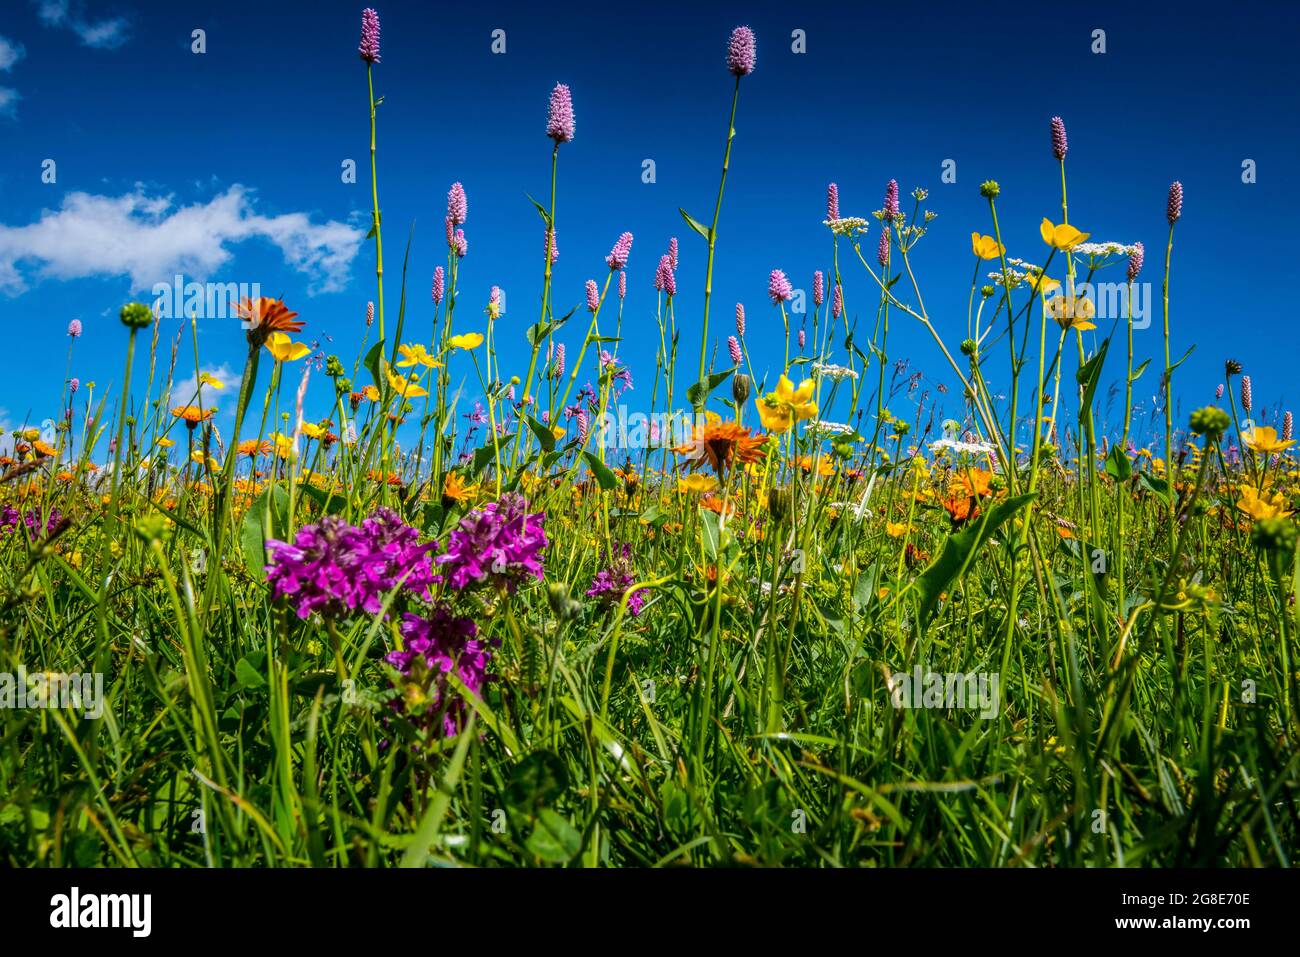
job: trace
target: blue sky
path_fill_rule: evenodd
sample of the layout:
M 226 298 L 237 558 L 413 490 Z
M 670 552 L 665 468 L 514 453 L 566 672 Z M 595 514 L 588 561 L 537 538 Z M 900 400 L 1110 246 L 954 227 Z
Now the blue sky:
M 578 136 L 560 149 L 556 312 L 581 304 L 585 279 L 605 277 L 604 255 L 622 230 L 634 232 L 622 350 L 637 382 L 628 404 L 648 403 L 657 333 L 652 273 L 671 235 L 681 239 L 678 307 L 684 387 L 695 377 L 705 244 L 683 226 L 678 206 L 707 221 L 715 198 L 731 84 L 722 59 L 730 28 L 745 22 L 758 34 L 758 69 L 743 81 L 715 270 L 712 330 L 724 355 L 734 302 L 746 303 L 754 367 L 779 372 L 780 321 L 766 297 L 767 273 L 778 266 L 809 292 L 813 269 L 829 267 L 831 240 L 823 224 L 827 182 L 839 182 L 843 214 L 870 216 L 890 178 L 927 189 L 937 218 L 912 259 L 930 312 L 952 349 L 964 336 L 971 230 L 992 231 L 979 182 L 1000 181 L 999 219 L 1011 254 L 1043 262 L 1038 220 L 1060 216 L 1058 171 L 1049 149 L 1048 118 L 1060 113 L 1069 128 L 1070 220 L 1100 240 L 1143 241 L 1157 310 L 1169 182 L 1183 181 L 1187 205 L 1176 232 L 1171 300 L 1174 357 L 1198 345 L 1175 379 L 1181 416 L 1212 399 L 1226 357 L 1238 358 L 1253 377 L 1258 404 L 1284 408 L 1295 400 L 1293 310 L 1283 284 L 1295 266 L 1297 212 L 1294 39 L 1300 18 L 1292 4 L 927 5 L 885 12 L 853 4 L 569 4 L 549 14 L 539 4 L 384 3 L 378 151 L 389 311 L 395 315 L 402 249 L 413 221 L 407 338 L 431 339 L 430 273 L 446 257 L 441 225 L 448 185 L 459 179 L 469 194 L 469 255 L 462 270 L 458 331 L 482 330 L 490 286 L 506 290 L 507 312 L 496 329 L 505 373 L 526 371 L 525 328 L 537 320 L 542 227 L 525 194 L 543 198 L 548 188 L 547 94 L 558 80 L 573 87 Z M 12 357 L 0 386 L 0 426 L 56 414 L 72 317 L 86 328 L 73 353 L 72 374 L 102 387 L 120 382 L 124 335 L 116 309 L 180 270 L 189 279 L 257 283 L 302 313 L 308 337 L 352 363 L 374 287 L 373 245 L 362 241 L 370 211 L 365 70 L 356 53 L 360 5 L 352 2 L 176 3 L 151 0 L 12 0 L 0 33 L 0 323 Z M 891 327 L 890 359 L 905 358 L 933 384 L 955 382 L 929 337 L 899 315 Z M 240 371 L 244 343 L 233 322 L 199 321 L 204 369 Z M 850 311 L 869 328 L 877 296 L 861 269 L 842 262 Z M 1159 317 L 1136 335 L 1139 360 L 1160 351 Z M 1114 343 L 1102 389 L 1122 377 L 1122 342 Z M 327 413 L 325 376 L 309 392 L 309 416 Z M 1140 380 L 1136 396 L 1149 408 L 1158 373 Z M 572 322 L 565 337 L 573 356 L 586 323 Z M 194 374 L 187 343 L 177 366 L 178 381 Z M 492 54 L 492 30 L 506 30 L 506 54 Z M 345 159 L 359 164 L 356 184 L 340 181 Z M 193 29 L 206 31 L 206 54 L 191 53 Z M 1106 30 L 1106 53 L 1091 53 L 1093 29 Z M 806 31 L 807 53 L 791 52 L 794 29 Z M 1243 160 L 1255 160 L 1258 182 L 1242 183 Z M 940 181 L 946 159 L 956 161 L 956 184 Z M 643 160 L 655 160 L 656 183 L 642 183 Z M 41 182 L 46 159 L 56 161 L 56 182 Z M 945 399 L 945 415 L 959 415 L 955 388 Z M 234 382 L 217 404 L 232 412 Z

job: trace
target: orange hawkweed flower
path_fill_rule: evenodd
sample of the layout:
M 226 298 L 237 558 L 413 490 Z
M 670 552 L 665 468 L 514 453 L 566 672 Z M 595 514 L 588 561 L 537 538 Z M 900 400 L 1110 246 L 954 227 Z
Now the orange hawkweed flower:
M 282 300 L 274 300 L 267 297 L 260 297 L 256 299 L 248 299 L 232 304 L 236 317 L 249 324 L 248 337 L 250 343 L 260 347 L 273 332 L 296 333 L 302 330 L 304 323 L 296 320 L 298 313 L 289 310 Z
M 747 465 L 764 459 L 765 437 L 753 435 L 749 430 L 734 422 L 707 422 L 703 426 L 695 430 L 693 440 L 674 450 L 689 457 L 689 467 L 698 468 L 707 463 L 721 477 L 736 464 Z
M 260 455 L 267 455 L 271 453 L 272 449 L 271 443 L 266 441 L 259 441 L 254 439 L 250 439 L 239 442 L 237 446 L 237 451 L 239 455 L 248 457 L 252 459 Z
M 958 474 L 949 487 L 948 495 L 943 501 L 943 506 L 955 523 L 960 523 L 979 515 L 978 499 L 990 496 L 992 492 L 990 485 L 992 474 L 986 470 L 976 468 L 966 470 Z
M 57 450 L 53 447 L 43 441 L 38 439 L 33 444 L 35 451 L 42 456 L 51 457 L 57 455 Z
M 215 409 L 204 409 L 191 405 L 174 407 L 170 412 L 174 417 L 184 420 L 189 429 L 194 429 L 197 425 L 210 419 L 215 413 Z

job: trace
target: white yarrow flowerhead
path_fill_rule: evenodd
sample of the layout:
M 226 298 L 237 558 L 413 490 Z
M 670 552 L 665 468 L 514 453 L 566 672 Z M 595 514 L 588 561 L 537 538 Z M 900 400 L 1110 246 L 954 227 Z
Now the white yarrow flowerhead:
M 833 381 L 837 381 L 848 378 L 857 379 L 859 374 L 853 369 L 843 366 L 827 363 L 817 362 L 812 364 L 810 368 L 815 376 Z
M 1074 246 L 1070 252 L 1083 256 L 1104 257 L 1113 255 L 1118 256 L 1127 256 L 1132 255 L 1136 248 L 1135 246 L 1114 242 L 1101 242 L 1099 243 L 1081 243 Z
M 828 226 L 835 235 L 850 236 L 868 231 L 868 221 L 860 217 L 845 217 L 837 219 L 829 219 L 824 221 L 824 225 Z
M 805 428 L 807 433 L 828 436 L 847 434 L 853 431 L 851 426 L 846 424 L 820 420 L 815 420 L 808 423 Z
M 928 446 L 931 452 L 938 454 L 946 450 L 959 454 L 993 454 L 996 450 L 991 444 L 982 442 L 969 442 L 947 438 L 941 438 Z

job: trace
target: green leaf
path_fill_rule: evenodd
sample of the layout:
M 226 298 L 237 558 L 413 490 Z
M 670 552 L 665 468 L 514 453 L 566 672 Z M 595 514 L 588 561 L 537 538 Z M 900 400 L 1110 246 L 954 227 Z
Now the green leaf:
M 386 385 L 381 380 L 381 374 L 380 365 L 383 354 L 384 340 L 379 340 L 367 353 L 364 360 L 364 365 L 370 372 L 374 383 L 382 392 Z
M 720 517 L 717 513 L 707 510 L 701 510 L 701 519 L 705 557 L 711 560 L 715 560 L 718 553 L 721 534 L 719 523 Z
M 1143 374 L 1149 365 L 1151 360 L 1147 359 L 1142 362 L 1133 372 L 1130 377 L 1130 382 L 1136 382 Z
M 1097 353 L 1093 356 L 1078 369 L 1076 375 L 1077 380 L 1084 390 L 1079 415 L 1080 421 L 1087 421 L 1087 416 L 1091 414 L 1091 408 L 1093 399 L 1108 350 L 1110 339 L 1106 338 Z
M 265 575 L 266 558 L 265 543 L 268 538 L 277 538 L 287 532 L 288 493 L 282 486 L 277 485 L 265 490 L 251 505 L 244 517 L 241 528 L 241 544 L 246 566 L 253 577 L 260 581 Z
M 688 401 L 696 408 L 702 408 L 714 389 L 732 375 L 736 369 L 732 368 L 724 371 L 707 375 L 705 379 L 695 383 L 688 388 L 687 395 Z
M 1181 358 L 1170 366 L 1170 372 L 1174 371 L 1188 359 L 1196 347 L 1193 343 L 1187 350 Z
M 541 217 L 545 226 L 550 226 L 551 222 L 549 213 L 543 206 L 530 195 L 526 194 L 525 195 L 535 208 Z
M 540 814 L 536 825 L 526 844 L 529 851 L 545 862 L 558 864 L 570 861 L 580 852 L 582 844 L 581 835 L 568 820 L 552 809 L 544 809 Z
M 307 484 L 303 484 L 298 487 L 302 493 L 313 501 L 320 507 L 322 514 L 327 515 L 339 514 L 347 507 L 347 500 L 345 496 L 327 493 L 323 490 Z
M 1121 482 L 1128 480 L 1132 473 L 1132 464 L 1121 445 L 1117 444 L 1112 446 L 1107 458 L 1105 468 L 1106 473 Z
M 235 667 L 235 677 L 240 686 L 246 688 L 259 688 L 266 685 L 266 680 L 260 671 L 251 664 L 247 657 L 239 659 Z
M 1028 493 L 1004 501 L 986 510 L 964 530 L 952 535 L 945 541 L 941 554 L 916 580 L 915 584 L 921 593 L 921 622 L 927 622 L 934 612 L 940 596 L 970 565 L 980 548 L 996 530 L 1024 506 L 1036 497 L 1038 493 Z
M 603 490 L 612 490 L 618 486 L 618 479 L 613 473 L 594 453 L 584 450 L 582 454 L 590 467 L 598 483 Z
M 537 437 L 542 447 L 545 452 L 550 452 L 554 450 L 556 440 L 554 435 L 548 427 L 539 422 L 531 416 L 525 416 L 525 420 L 530 428 Z
M 679 208 L 679 212 L 686 223 L 697 233 L 707 240 L 710 240 L 710 229 L 690 216 L 683 208 Z
M 569 786 L 569 777 L 565 763 L 550 751 L 538 751 L 527 755 L 510 773 L 509 782 L 505 790 L 505 796 L 510 806 L 522 811 L 531 819 L 536 817 L 539 810 L 553 804 L 565 793 Z
M 1147 472 L 1140 472 L 1139 477 L 1140 484 L 1147 490 L 1168 503 L 1172 501 L 1168 481 Z

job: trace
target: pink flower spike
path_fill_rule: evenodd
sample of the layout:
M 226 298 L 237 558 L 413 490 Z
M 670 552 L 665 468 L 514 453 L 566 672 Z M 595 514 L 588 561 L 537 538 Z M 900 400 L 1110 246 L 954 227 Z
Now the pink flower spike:
M 734 29 L 731 35 L 728 46 L 727 61 L 729 71 L 738 77 L 744 76 L 753 72 L 756 64 L 756 45 L 754 33 L 748 26 L 739 26 Z
M 447 218 L 452 225 L 460 225 L 466 222 L 467 216 L 467 199 L 463 185 L 459 182 L 454 182 L 449 190 L 447 200 Z
M 570 88 L 564 84 L 557 83 L 550 95 L 546 133 L 548 137 L 552 138 L 557 144 L 571 142 L 575 134 L 575 119 Z
M 600 298 L 599 287 L 594 279 L 588 279 L 585 286 L 586 292 L 586 301 L 588 311 L 595 313 L 598 309 L 600 304 Z
M 773 268 L 769 277 L 769 296 L 774 304 L 778 305 L 791 299 L 793 294 L 792 285 L 782 270 Z
M 827 189 L 827 219 L 831 221 L 840 219 L 839 196 L 838 185 L 835 183 L 830 183 Z
M 358 50 L 360 57 L 369 64 L 374 64 L 380 62 L 380 25 L 376 11 L 372 8 L 364 8 L 362 15 L 362 24 L 360 42 Z
M 433 303 L 437 306 L 441 304 L 445 294 L 445 285 L 444 270 L 442 266 L 436 266 L 433 275 L 431 295 Z
M 633 241 L 633 235 L 629 232 L 623 232 L 619 237 L 606 260 L 611 270 L 621 270 L 626 266 Z

